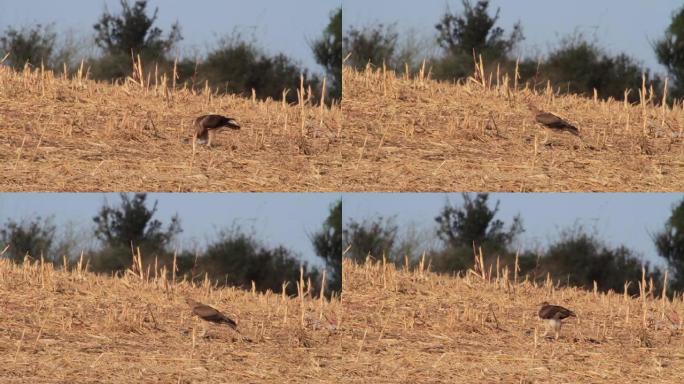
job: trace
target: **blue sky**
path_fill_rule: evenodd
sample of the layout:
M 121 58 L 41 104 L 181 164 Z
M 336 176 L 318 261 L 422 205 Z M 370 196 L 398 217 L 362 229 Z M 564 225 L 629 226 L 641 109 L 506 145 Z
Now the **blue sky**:
M 314 254 L 308 235 L 318 230 L 327 216 L 330 205 L 342 195 L 344 224 L 352 218 L 358 221 L 378 216 L 393 217 L 402 228 L 413 226 L 430 237 L 434 232 L 434 218 L 447 200 L 456 205 L 462 201 L 459 193 L 343 193 L 206 193 L 190 194 L 149 193 L 148 202 L 159 200 L 157 217 L 166 224 L 174 213 L 179 215 L 184 231 L 177 246 L 188 248 L 205 245 L 214 238 L 219 230 L 236 224 L 246 229 L 254 229 L 258 238 L 270 245 L 282 244 L 301 254 L 305 260 L 312 260 Z M 521 214 L 526 231 L 522 236 L 520 246 L 524 248 L 544 247 L 556 239 L 561 230 L 579 224 L 590 230 L 596 230 L 599 236 L 611 245 L 625 244 L 652 263 L 657 260 L 650 234 L 660 230 L 667 219 L 673 206 L 684 198 L 684 194 L 596 193 L 491 193 L 490 203 L 501 202 L 498 218 L 509 224 L 515 215 Z M 90 193 L 0 193 L 0 223 L 4 224 L 8 218 L 19 220 L 37 216 L 54 216 L 55 223 L 63 227 L 73 226 L 75 231 L 89 238 L 93 227 L 92 218 L 105 201 L 111 205 L 119 204 L 118 194 Z
M 626 52 L 650 68 L 664 73 L 664 68 L 658 65 L 650 43 L 660 38 L 670 21 L 672 12 L 682 6 L 682 1 L 670 0 L 647 1 L 627 0 L 576 0 L 572 1 L 550 0 L 491 0 L 490 9 L 495 10 L 500 6 L 501 12 L 498 25 L 503 27 L 508 33 L 517 21 L 521 22 L 526 39 L 522 44 L 522 56 L 535 56 L 539 53 L 544 53 L 562 37 L 577 31 L 588 37 L 597 37 L 601 46 L 613 53 Z M 385 24 L 396 23 L 399 32 L 411 31 L 411 35 L 417 39 L 433 42 L 436 31 L 434 27 L 448 5 L 453 12 L 462 9 L 460 0 L 429 0 L 425 1 L 407 0 L 344 0 L 343 11 L 343 19 L 344 29 L 350 25 L 365 26 L 379 21 Z
M 237 31 L 246 36 L 254 36 L 262 47 L 271 53 L 283 52 L 317 73 L 322 73 L 322 69 L 314 61 L 309 44 L 319 36 L 328 23 L 330 13 L 341 5 L 341 0 L 300 0 L 292 1 L 270 0 L 244 1 L 238 0 L 149 0 L 148 9 L 159 8 L 157 24 L 166 34 L 175 20 L 180 23 L 184 39 L 181 43 L 181 54 L 191 55 L 194 51 L 205 52 L 214 45 L 218 37 Z M 0 0 L 0 31 L 4 31 L 9 24 L 15 27 L 37 23 L 55 23 L 55 29 L 62 32 L 71 31 L 78 37 L 92 41 L 93 27 L 104 10 L 105 4 L 111 13 L 120 13 L 120 0 Z M 129 0 L 129 4 L 133 4 L 134 0 Z
M 196 246 L 202 247 L 214 239 L 219 230 L 229 228 L 235 224 L 246 230 L 254 229 L 255 236 L 269 245 L 283 245 L 295 251 L 308 261 L 317 261 L 309 236 L 320 229 L 329 212 L 329 207 L 340 198 L 340 194 L 328 193 L 149 193 L 147 199 L 149 208 L 156 199 L 159 205 L 156 217 L 166 225 L 174 214 L 178 214 L 183 229 L 178 246 L 184 249 L 192 249 Z M 0 193 L 0 224 L 5 224 L 8 218 L 19 221 L 25 218 L 54 216 L 54 222 L 62 229 L 70 225 L 85 238 L 90 238 L 93 230 L 93 218 L 105 201 L 112 206 L 120 205 L 119 194 L 110 193 Z M 97 244 L 92 242 L 82 245 L 93 246 Z
M 557 239 L 561 230 L 579 224 L 590 231 L 596 230 L 599 237 L 614 246 L 622 244 L 639 253 L 646 261 L 659 262 L 650 235 L 662 229 L 671 212 L 672 206 L 684 199 L 684 194 L 643 193 L 492 193 L 489 200 L 492 208 L 496 201 L 500 200 L 500 210 L 497 217 L 509 224 L 515 215 L 520 214 L 526 231 L 522 236 L 520 245 L 525 249 L 535 249 L 547 246 L 549 242 Z M 434 234 L 435 223 L 434 219 L 447 200 L 454 204 L 461 204 L 461 194 L 428 193 L 414 193 L 384 194 L 343 194 L 343 224 L 346 225 L 350 218 L 358 221 L 379 216 L 387 218 L 394 217 L 397 224 L 402 228 L 413 225 L 418 229 L 430 235 Z

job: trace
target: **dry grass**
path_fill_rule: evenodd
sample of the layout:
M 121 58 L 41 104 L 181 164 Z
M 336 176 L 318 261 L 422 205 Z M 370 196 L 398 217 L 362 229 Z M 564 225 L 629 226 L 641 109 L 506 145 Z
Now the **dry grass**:
M 300 105 L 288 105 L 273 101 L 260 101 L 233 96 L 218 96 L 208 88 L 198 92 L 173 88 L 165 75 L 143 81 L 130 78 L 120 86 L 88 81 L 83 72 L 70 78 L 39 69 L 16 72 L 0 65 L 0 190 L 8 191 L 332 191 L 341 189 L 338 174 L 341 163 L 339 141 L 341 113 L 339 106 L 324 108 L 312 106 L 308 99 Z M 214 149 L 201 148 L 193 157 L 190 139 L 192 119 L 205 113 L 220 113 L 236 118 L 243 127 L 241 131 L 224 132 L 217 135 Z
M 344 175 L 348 189 L 356 191 L 602 191 L 681 191 L 684 187 L 684 113 L 682 105 L 671 108 L 653 105 L 650 89 L 644 88 L 643 103 L 636 105 L 571 96 L 558 96 L 548 87 L 546 92 L 536 93 L 517 87 L 505 77 L 480 75 L 462 84 L 441 83 L 429 80 L 425 74 L 410 78 L 380 69 L 357 71 L 345 66 L 343 70 L 343 114 L 345 119 L 343 137 Z M 526 105 L 528 99 L 541 109 L 562 115 L 580 128 L 581 139 L 566 133 L 553 132 L 536 124 Z
M 293 298 L 231 289 L 214 289 L 208 284 L 194 286 L 186 282 L 176 282 L 130 271 L 124 277 L 116 278 L 97 276 L 75 267 L 73 271 L 54 270 L 51 264 L 31 263 L 16 265 L 0 257 L 0 353 L 4 357 L 0 369 L 0 380 L 4 383 L 108 382 L 117 383 L 142 382 L 178 383 L 337 382 L 334 368 L 341 359 L 339 324 L 341 309 L 339 298 L 331 301 L 312 299 L 308 294 Z M 202 324 L 191 313 L 184 301 L 186 295 L 205 302 L 237 319 L 242 336 L 223 326 L 209 325 L 206 338 L 201 336 Z
M 346 369 L 357 382 L 413 382 L 420 383 L 459 382 L 550 383 L 573 382 L 608 383 L 639 382 L 678 383 L 684 382 L 684 337 L 681 320 L 684 316 L 684 304 L 681 297 L 674 301 L 662 300 L 645 289 L 643 298 L 632 298 L 617 294 L 604 294 L 566 288 L 558 289 L 549 283 L 541 285 L 504 279 L 505 271 L 491 275 L 473 271 L 465 277 L 451 277 L 433 274 L 420 269 L 411 272 L 398 270 L 391 264 L 371 263 L 359 265 L 344 259 L 343 305 L 347 313 L 346 327 L 355 330 Z M 577 318 L 566 321 L 558 340 L 542 338 L 544 326 L 535 316 L 543 300 L 569 307 L 577 313 Z

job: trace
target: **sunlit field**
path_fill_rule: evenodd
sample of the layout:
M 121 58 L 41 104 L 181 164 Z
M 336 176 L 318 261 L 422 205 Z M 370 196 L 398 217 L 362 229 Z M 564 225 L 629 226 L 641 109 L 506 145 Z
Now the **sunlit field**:
M 87 67 L 70 77 L 31 67 L 18 73 L 5 66 L 0 66 L 0 169 L 2 173 L 0 188 L 5 191 L 332 191 L 340 189 L 339 171 L 341 166 L 340 144 L 341 112 L 339 105 L 321 107 L 310 96 L 309 89 L 288 90 L 299 94 L 299 102 L 291 105 L 271 100 L 263 101 L 231 95 L 220 96 L 210 88 L 193 91 L 173 82 L 173 76 L 145 70 L 138 66 L 133 76 L 116 85 L 87 80 Z M 214 112 L 235 118 L 243 129 L 218 133 L 210 149 L 202 146 L 194 153 L 191 146 L 192 123 L 197 116 Z
M 514 76 L 495 72 L 491 74 L 478 67 L 474 76 L 458 83 L 430 81 L 428 67 L 414 76 L 398 75 L 382 68 L 369 68 L 361 72 L 344 66 L 343 105 L 344 122 L 343 139 L 344 177 L 347 189 L 355 191 L 618 191 L 678 191 L 684 188 L 684 108 L 680 102 L 673 107 L 654 104 L 654 90 L 644 85 L 640 103 L 634 105 L 618 100 L 604 100 L 571 95 L 560 96 L 558 87 L 549 87 L 544 91 L 533 91 L 514 81 Z M 544 111 L 555 113 L 579 128 L 580 137 L 565 132 L 556 132 L 537 124 L 529 108 L 529 102 Z
M 353 330 L 353 340 L 345 366 L 350 378 L 358 382 L 504 382 L 508 383 L 565 382 L 589 382 L 594 383 L 641 382 L 678 383 L 684 381 L 682 322 L 684 311 L 681 295 L 672 300 L 664 298 L 646 281 L 640 282 L 641 294 L 635 297 L 612 293 L 606 294 L 570 288 L 559 288 L 550 282 L 535 284 L 516 274 L 513 266 L 475 267 L 466 274 L 456 277 L 431 273 L 424 262 L 414 270 L 397 270 L 394 264 L 370 261 L 360 265 L 344 259 L 343 305 L 346 312 L 354 315 L 347 318 L 345 329 Z M 565 321 L 558 340 L 544 336 L 544 324 L 536 317 L 542 300 L 570 308 L 578 315 Z

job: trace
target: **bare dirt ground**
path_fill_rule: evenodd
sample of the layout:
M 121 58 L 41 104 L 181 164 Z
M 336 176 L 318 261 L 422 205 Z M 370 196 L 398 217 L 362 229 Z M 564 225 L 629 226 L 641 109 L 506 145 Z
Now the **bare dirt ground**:
M 556 288 L 550 283 L 537 285 L 527 282 L 516 282 L 511 273 L 506 280 L 504 270 L 491 276 L 477 272 L 460 278 L 438 275 L 419 269 L 411 272 L 396 270 L 393 264 L 369 263 L 359 265 L 344 259 L 343 305 L 347 313 L 346 328 L 355 330 L 345 367 L 350 376 L 347 381 L 364 382 L 445 383 L 617 383 L 635 382 L 684 383 L 684 334 L 682 328 L 684 309 L 681 296 L 674 301 L 660 299 L 659 294 L 644 289 L 643 296 L 634 298 L 612 293 L 604 294 L 566 288 Z M 544 325 L 536 318 L 540 303 L 545 300 L 571 308 L 578 316 L 565 322 L 558 340 L 543 337 Z
M 603 101 L 573 96 L 558 96 L 550 90 L 537 94 L 525 89 L 516 91 L 512 83 L 496 77 L 459 84 L 441 83 L 418 76 L 414 78 L 398 77 L 392 72 L 373 69 L 358 71 L 345 67 L 343 71 L 343 176 L 346 190 L 357 191 L 681 191 L 684 187 L 684 107 L 662 108 L 647 101 L 638 105 L 625 104 L 621 101 Z M 542 110 L 558 114 L 579 127 L 582 137 L 552 131 L 535 123 L 534 116 L 527 107 L 528 100 Z
M 208 284 L 194 286 L 186 282 L 173 282 L 163 278 L 130 273 L 118 278 L 98 276 L 76 268 L 72 271 L 54 270 L 51 264 L 27 263 L 18 266 L 0 257 L 0 354 L 4 357 L 0 369 L 0 383 L 133 383 L 340 383 L 338 367 L 343 358 L 339 345 L 343 337 L 337 328 L 343 312 L 339 299 L 325 300 L 312 299 L 308 294 L 293 298 L 227 288 L 215 289 Z M 215 307 L 237 320 L 241 336 L 225 326 L 208 325 L 206 337 L 201 337 L 203 327 L 200 320 L 192 316 L 184 297 L 191 297 Z
M 271 101 L 260 101 L 233 96 L 217 96 L 209 91 L 195 93 L 162 85 L 161 79 L 147 79 L 144 86 L 139 82 L 127 81 L 119 86 L 88 81 L 83 74 L 69 79 L 39 69 L 17 72 L 0 65 L 0 190 L 7 191 L 336 191 L 340 189 L 339 172 L 342 163 L 339 142 L 341 115 L 340 107 L 322 108 L 305 103 L 292 105 Z M 202 148 L 193 156 L 192 145 L 187 141 L 190 137 L 193 118 L 206 113 L 218 113 L 233 117 L 244 127 L 239 131 L 217 133 L 214 148 Z

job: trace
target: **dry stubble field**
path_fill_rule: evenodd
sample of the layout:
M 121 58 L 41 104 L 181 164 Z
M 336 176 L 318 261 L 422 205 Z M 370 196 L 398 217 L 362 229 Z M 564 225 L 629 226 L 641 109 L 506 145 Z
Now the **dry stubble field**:
M 321 108 L 302 103 L 303 107 L 271 101 L 260 101 L 233 96 L 217 96 L 210 91 L 196 92 L 180 89 L 174 90 L 163 76 L 143 81 L 129 80 L 119 86 L 89 81 L 83 73 L 70 78 L 39 69 L 16 72 L 5 66 L 0 67 L 0 190 L 7 191 L 291 191 L 335 191 L 340 189 L 339 172 L 341 161 L 339 142 L 341 115 L 339 106 Z M 194 118 L 206 113 L 217 113 L 235 117 L 243 130 L 218 133 L 212 149 L 201 147 L 194 157 L 188 140 Z
M 490 276 L 477 272 L 464 277 L 451 277 L 418 270 L 409 272 L 395 269 L 394 264 L 370 263 L 359 265 L 344 259 L 343 305 L 346 312 L 346 328 L 354 330 L 355 348 L 351 349 L 345 368 L 354 382 L 449 383 L 616 383 L 635 382 L 684 383 L 684 334 L 682 330 L 684 307 L 681 296 L 674 301 L 661 300 L 658 294 L 645 290 L 644 296 L 633 298 L 613 293 L 604 294 L 566 288 L 557 289 L 550 283 L 538 285 L 523 281 L 516 283 L 512 275 L 506 281 L 504 270 Z M 566 306 L 575 311 L 577 318 L 566 321 L 558 340 L 542 338 L 544 326 L 535 316 L 543 300 Z
M 500 382 L 588 382 L 597 383 L 636 382 L 681 383 L 684 379 L 684 336 L 682 332 L 683 300 L 661 300 L 654 291 L 634 298 L 616 294 L 603 294 L 516 281 L 503 270 L 491 276 L 476 271 L 465 277 L 440 276 L 421 269 L 409 272 L 379 263 L 360 265 L 344 259 L 342 300 L 322 301 L 303 294 L 297 297 L 255 293 L 228 288 L 216 289 L 205 283 L 195 285 L 133 271 L 116 278 L 94 275 L 77 266 L 68 272 L 36 261 L 18 265 L 0 258 L 0 353 L 4 356 L 0 371 L 3 383 L 122 382 L 198 383 L 203 382 L 383 383 Z M 208 326 L 208 338 L 200 337 L 202 325 L 193 317 L 183 299 L 189 296 L 209 304 L 236 318 L 244 338 L 221 326 Z M 539 302 L 546 300 L 572 308 L 578 317 L 566 322 L 559 340 L 542 338 L 543 325 L 535 318 Z
M 343 356 L 340 345 L 346 337 L 339 327 L 343 314 L 339 299 L 319 300 L 306 295 L 295 297 L 256 293 L 229 288 L 215 289 L 208 284 L 195 285 L 131 273 L 119 278 L 97 276 L 77 268 L 72 271 L 54 270 L 51 264 L 29 263 L 18 265 L 0 257 L 0 353 L 3 357 L 0 366 L 0 383 L 63 383 L 86 382 L 109 383 L 324 383 L 340 382 Z M 188 296 L 209 304 L 237 319 L 243 338 L 224 326 L 209 326 L 206 337 L 201 337 L 202 325 L 191 313 L 183 298 Z
M 455 84 L 435 82 L 418 75 L 414 78 L 398 77 L 392 72 L 381 69 L 358 71 L 345 66 L 343 70 L 343 149 L 345 190 L 362 191 L 607 191 L 681 191 L 684 187 L 684 110 L 682 105 L 664 109 L 647 102 L 639 105 L 626 105 L 621 101 L 602 101 L 573 96 L 557 96 L 549 90 L 538 94 L 525 90 L 514 91 L 514 85 L 501 78 Z M 559 114 L 580 128 L 581 139 L 568 133 L 556 133 L 537 125 L 526 104 L 528 100 L 543 110 Z

